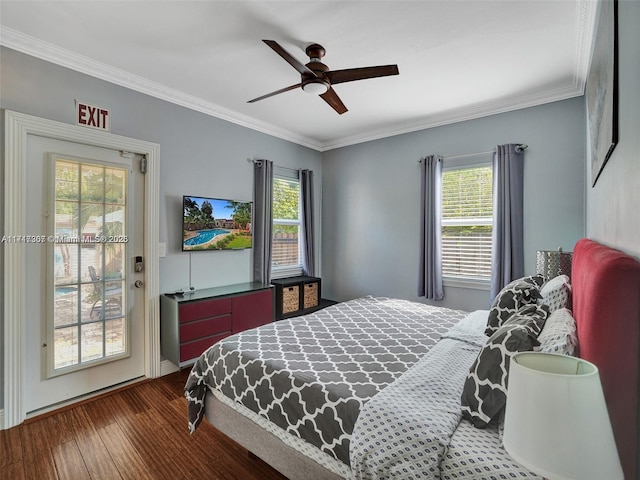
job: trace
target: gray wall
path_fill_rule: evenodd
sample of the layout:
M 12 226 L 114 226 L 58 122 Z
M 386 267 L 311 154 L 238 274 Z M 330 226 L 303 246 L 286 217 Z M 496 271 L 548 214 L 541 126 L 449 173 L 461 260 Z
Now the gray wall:
M 640 1 L 619 1 L 620 131 L 618 146 L 593 189 L 585 153 L 586 121 L 583 98 L 573 99 L 330 151 L 323 154 L 169 104 L 3 48 L 0 49 L 0 107 L 73 124 L 75 98 L 112 108 L 113 133 L 161 143 L 160 241 L 167 242 L 168 256 L 161 260 L 160 291 L 168 291 L 189 285 L 188 265 L 193 269 L 191 281 L 197 288 L 250 278 L 250 259 L 242 252 L 226 252 L 207 263 L 202 257 L 179 253 L 180 196 L 185 193 L 250 198 L 251 176 L 245 158 L 267 157 L 284 166 L 312 168 L 322 180 L 322 260 L 323 293 L 340 300 L 364 294 L 377 294 L 416 299 L 418 202 L 419 190 L 417 159 L 431 152 L 448 156 L 488 150 L 500 143 L 526 142 L 525 229 L 526 272 L 535 271 L 535 251 L 539 249 L 570 248 L 583 234 L 640 257 L 640 138 L 640 91 L 637 87 L 640 67 Z M 487 291 L 447 288 L 444 304 L 462 309 L 486 308 Z M 0 230 L 4 226 L 2 199 L 0 195 Z M 205 171 L 208 175 L 193 175 L 193 168 Z M 0 184 L 4 184 L 4 167 L 2 163 Z M 0 338 L 4 330 L 0 317 Z M 0 402 L 3 382 L 0 377 Z
M 330 151 L 323 154 L 323 290 L 328 297 L 343 300 L 367 294 L 384 295 L 417 300 L 419 201 L 420 188 L 418 159 L 426 154 L 435 153 L 447 156 L 489 151 L 498 144 L 522 142 L 529 146 L 525 154 L 524 217 L 525 225 L 525 273 L 535 273 L 535 250 L 563 248 L 569 251 L 584 232 L 585 107 L 581 97 L 540 106 L 416 132 Z M 445 299 L 435 304 L 468 310 L 488 307 L 488 291 L 463 288 L 445 287 Z
M 619 141 L 595 186 L 591 187 L 592 181 L 590 165 L 588 161 L 586 194 L 587 202 L 587 236 L 603 243 L 620 249 L 640 259 L 640 87 L 640 28 L 640 2 L 623 0 L 619 2 L 619 28 L 618 32 L 619 48 Z
M 110 108 L 112 120 L 111 129 L 112 133 L 160 144 L 160 196 L 159 241 L 167 243 L 167 257 L 160 259 L 160 292 L 167 292 L 192 285 L 199 288 L 252 281 L 252 251 L 203 252 L 181 253 L 181 223 L 182 195 L 186 194 L 246 200 L 252 199 L 253 183 L 253 168 L 247 158 L 266 158 L 281 166 L 314 169 L 318 183 L 322 177 L 321 154 L 313 150 L 126 89 L 100 80 L 5 48 L 0 48 L 0 83 L 1 87 L 0 108 L 73 124 L 75 119 L 75 99 Z M 3 401 L 3 355 L 0 355 L 0 409 Z M 316 213 L 320 219 L 321 198 L 319 184 L 316 196 Z M 0 215 L 4 214 L 3 195 L 0 195 Z M 0 317 L 0 338 L 4 329 L 4 320 Z M 0 224 L 0 237 L 3 233 L 4 219 Z M 0 276 L 0 291 L 4 291 L 3 280 Z M 0 127 L 4 134 L 4 112 Z M 5 263 L 0 253 L 0 268 Z M 4 156 L 0 171 L 4 173 Z M 320 226 L 316 245 L 320 242 Z

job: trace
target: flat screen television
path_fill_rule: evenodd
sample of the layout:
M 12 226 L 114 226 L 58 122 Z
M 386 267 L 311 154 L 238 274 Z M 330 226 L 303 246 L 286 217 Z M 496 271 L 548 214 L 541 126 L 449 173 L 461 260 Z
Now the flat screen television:
M 252 202 L 246 201 L 237 201 L 225 199 L 190 196 L 184 195 L 183 200 L 183 232 L 182 251 L 235 250 L 247 249 L 252 247 Z

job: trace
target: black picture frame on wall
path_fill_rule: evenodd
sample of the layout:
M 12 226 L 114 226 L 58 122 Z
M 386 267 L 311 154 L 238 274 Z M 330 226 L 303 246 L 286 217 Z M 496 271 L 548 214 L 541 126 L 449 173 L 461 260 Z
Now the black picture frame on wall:
M 586 87 L 589 144 L 588 153 L 591 161 L 592 187 L 596 184 L 618 141 L 618 47 L 617 30 L 618 0 L 605 0 L 601 3 L 597 26 L 594 35 L 594 45 L 589 74 Z

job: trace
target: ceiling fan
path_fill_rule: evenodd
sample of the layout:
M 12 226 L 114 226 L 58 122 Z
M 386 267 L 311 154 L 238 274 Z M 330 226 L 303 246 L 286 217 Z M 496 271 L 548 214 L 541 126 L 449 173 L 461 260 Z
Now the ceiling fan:
M 262 40 L 301 74 L 301 82 L 250 100 L 246 103 L 252 103 L 300 87 L 306 92 L 319 95 L 324 100 L 339 114 L 345 113 L 347 109 L 331 85 L 353 81 L 399 74 L 397 65 L 375 66 L 331 71 L 320 59 L 325 55 L 325 50 L 320 44 L 310 44 L 304 52 L 310 57 L 310 62 L 305 65 L 297 60 L 275 41 L 271 40 Z

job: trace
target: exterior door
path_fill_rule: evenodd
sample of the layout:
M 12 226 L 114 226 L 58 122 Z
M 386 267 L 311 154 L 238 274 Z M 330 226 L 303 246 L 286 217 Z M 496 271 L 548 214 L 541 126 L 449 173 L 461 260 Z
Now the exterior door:
M 139 156 L 110 149 L 33 135 L 29 135 L 27 148 L 28 168 L 26 212 L 27 242 L 26 280 L 30 289 L 23 323 L 26 334 L 24 390 L 24 411 L 30 415 L 64 402 L 144 376 L 144 260 L 143 256 L 144 194 L 144 174 L 140 173 Z

